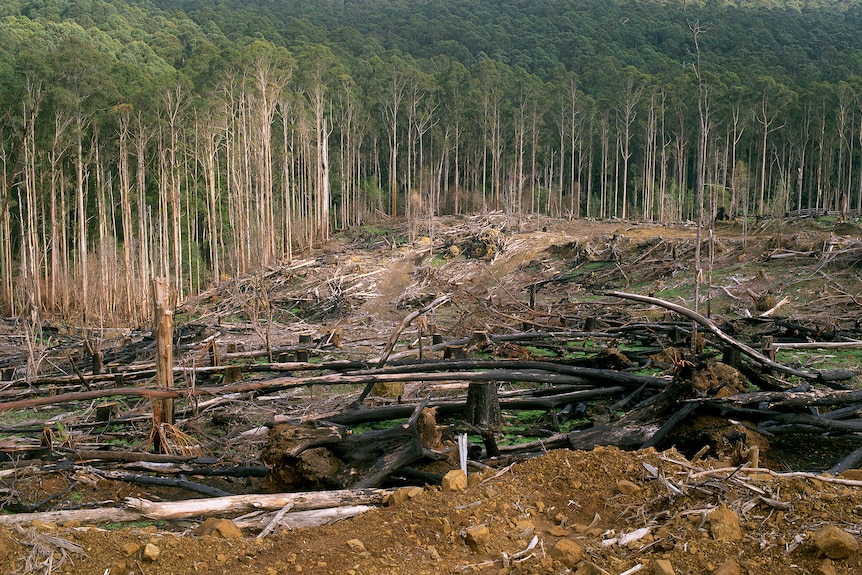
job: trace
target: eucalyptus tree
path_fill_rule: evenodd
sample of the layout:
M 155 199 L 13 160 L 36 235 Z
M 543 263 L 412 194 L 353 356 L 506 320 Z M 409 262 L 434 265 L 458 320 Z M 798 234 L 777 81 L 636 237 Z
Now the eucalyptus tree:
M 584 157 L 583 148 L 586 111 L 583 102 L 584 96 L 579 90 L 579 79 L 575 73 L 566 73 L 554 83 L 557 109 L 557 125 L 559 143 L 558 154 L 560 159 L 558 173 L 558 205 L 561 216 L 564 210 L 568 212 L 569 217 L 581 218 L 581 185 L 583 173 Z M 569 198 L 568 211 L 564 205 L 564 198 L 567 194 Z
M 498 210 L 501 206 L 502 160 L 504 143 L 502 136 L 502 127 L 503 99 L 501 81 L 501 72 L 498 68 L 499 64 L 486 58 L 479 61 L 473 72 L 477 82 L 482 86 L 481 97 L 481 116 L 480 120 L 481 140 L 479 144 L 481 148 L 481 164 L 480 168 L 481 180 L 482 209 L 489 209 Z M 490 202 L 486 179 L 490 173 L 491 183 Z M 488 157 L 490 153 L 490 166 Z
M 401 110 L 408 86 L 407 65 L 396 54 L 388 64 L 388 78 L 386 84 L 386 97 L 380 101 L 384 115 L 384 120 L 388 127 L 389 159 L 388 170 L 390 201 L 390 215 L 396 218 L 398 214 L 398 197 L 399 193 L 398 178 L 400 132 L 401 124 Z
M 37 157 L 38 153 L 36 132 L 37 128 L 37 120 L 46 91 L 44 81 L 35 75 L 27 74 L 22 103 L 22 122 L 23 126 L 21 143 L 22 185 L 18 191 L 19 216 L 22 237 L 20 251 L 20 279 L 24 288 L 23 292 L 29 296 L 29 300 L 23 304 L 36 310 L 41 303 L 40 256 L 38 220 L 40 215 L 38 191 Z
M 339 162 L 339 226 L 344 229 L 364 223 L 369 207 L 363 196 L 361 183 L 364 178 L 362 156 L 365 133 L 367 129 L 367 112 L 363 107 L 358 87 L 352 77 L 346 73 L 341 73 L 336 80 L 337 84 L 336 105 L 338 110 Z
M 275 223 L 277 219 L 274 190 L 273 124 L 279 100 L 291 77 L 294 66 L 292 58 L 284 47 L 277 47 L 268 42 L 258 40 L 245 48 L 241 57 L 246 86 L 243 92 L 248 101 L 247 108 L 249 116 L 248 137 L 244 139 L 248 158 L 243 165 L 252 166 L 248 178 L 253 199 L 254 238 L 256 258 L 253 266 L 269 265 L 277 255 L 276 246 L 282 243 L 278 241 Z
M 180 77 L 161 94 L 161 113 L 166 129 L 162 131 L 158 140 L 159 176 L 159 199 L 158 203 L 159 215 L 159 268 L 157 273 L 170 279 L 171 284 L 181 299 L 185 294 L 183 271 L 184 259 L 181 222 L 183 217 L 183 210 L 181 190 L 183 179 L 183 171 L 188 168 L 183 161 L 184 154 L 181 146 L 185 145 L 185 131 L 188 125 L 186 115 L 191 103 L 191 93 Z
M 621 72 L 622 85 L 618 102 L 615 110 L 619 136 L 618 141 L 619 151 L 622 161 L 622 172 L 620 217 L 625 220 L 629 214 L 627 210 L 629 199 L 628 192 L 629 170 L 632 153 L 631 147 L 633 126 L 637 115 L 637 109 L 646 86 L 644 78 L 635 68 L 630 67 Z M 616 205 L 613 212 L 616 213 Z
M 759 103 L 755 111 L 755 119 L 760 128 L 760 170 L 759 185 L 758 214 L 764 215 L 767 201 L 766 190 L 768 186 L 767 167 L 767 161 L 769 153 L 769 136 L 784 127 L 787 121 L 779 122 L 785 118 L 781 115 L 793 96 L 788 88 L 778 83 L 773 77 L 759 77 L 758 81 L 760 94 Z
M 467 171 L 462 169 L 463 154 L 462 149 L 469 107 L 467 100 L 471 91 L 470 73 L 464 65 L 456 60 L 440 59 L 435 60 L 440 70 L 437 80 L 441 92 L 440 97 L 442 109 L 444 131 L 441 144 L 442 192 L 446 212 L 460 214 L 468 202 L 463 196 L 463 174 Z
M 838 154 L 836 193 L 834 208 L 843 214 L 849 209 L 854 171 L 853 163 L 854 157 L 853 149 L 855 142 L 855 121 L 854 117 L 856 96 L 852 87 L 847 82 L 840 82 L 837 87 L 836 129 L 839 143 Z
M 14 314 L 16 310 L 14 295 L 14 282 L 12 236 L 12 218 L 10 206 L 11 202 L 10 192 L 11 166 L 11 152 L 9 144 L 10 138 L 10 130 L 7 123 L 8 117 L 0 117 L 0 305 Z
M 117 94 L 113 79 L 109 74 L 108 58 L 83 39 L 75 35 L 70 35 L 60 40 L 54 53 L 54 68 L 58 75 L 56 82 L 59 89 L 66 89 L 70 95 L 74 142 L 75 186 L 78 252 L 77 271 L 80 278 L 81 291 L 77 294 L 83 322 L 89 321 L 91 295 L 89 279 L 90 274 L 88 237 L 89 233 L 88 189 L 90 173 L 89 166 L 92 159 L 92 144 L 98 145 L 98 140 L 88 140 L 88 134 L 95 120 L 95 114 L 106 106 Z

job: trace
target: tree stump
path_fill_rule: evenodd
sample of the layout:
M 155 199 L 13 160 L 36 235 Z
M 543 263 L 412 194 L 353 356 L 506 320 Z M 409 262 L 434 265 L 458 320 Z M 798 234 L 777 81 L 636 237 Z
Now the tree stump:
M 267 488 L 281 491 L 308 488 L 363 488 L 379 486 L 388 476 L 422 458 L 443 459 L 441 438 L 433 411 L 424 409 L 431 398 L 427 398 L 416 408 L 407 423 L 389 428 L 351 434 L 345 427 L 323 421 L 305 422 L 300 425 L 278 424 L 270 431 L 268 444 L 260 455 L 270 468 L 267 478 Z
M 469 383 L 465 412 L 465 420 L 472 425 L 483 430 L 499 430 L 502 426 L 502 418 L 497 387 L 496 383 Z

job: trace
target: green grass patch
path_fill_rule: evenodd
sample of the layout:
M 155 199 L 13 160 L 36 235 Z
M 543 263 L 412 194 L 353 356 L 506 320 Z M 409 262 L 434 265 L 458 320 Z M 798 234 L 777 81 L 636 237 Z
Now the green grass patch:
M 502 432 L 503 437 L 498 441 L 498 445 L 516 445 L 528 443 L 546 438 L 547 434 L 535 434 L 536 429 L 550 429 L 550 421 L 544 420 L 548 412 L 544 410 L 520 410 L 516 411 L 503 411 L 504 422 Z M 560 425 L 559 430 L 554 432 L 567 433 L 574 429 L 583 427 L 587 420 L 581 419 L 571 419 Z M 476 440 L 481 443 L 481 437 Z
M 102 528 L 109 531 L 117 531 L 127 529 L 142 529 L 154 526 L 158 528 L 167 530 L 171 527 L 166 521 L 154 521 L 140 520 L 142 521 L 125 522 L 127 523 L 117 522 L 111 522 L 101 525 Z
M 434 253 L 428 262 L 428 265 L 432 267 L 439 267 L 443 265 L 447 262 L 447 259 L 443 253 Z
M 679 299 L 687 300 L 692 297 L 693 289 L 690 282 L 684 282 L 674 286 L 670 286 L 655 292 L 655 297 L 669 301 L 675 301 Z
M 361 231 L 370 236 L 379 237 L 386 237 L 391 231 L 390 229 L 374 225 L 368 225 L 361 228 Z
M 60 416 L 68 412 L 68 410 L 57 407 L 52 407 L 47 409 L 43 408 L 39 409 L 33 408 L 27 408 L 15 410 L 8 410 L 0 413 L 0 427 L 10 427 L 29 422 L 40 425 L 47 421 Z
M 776 357 L 778 362 L 786 365 L 799 366 L 807 370 L 831 370 L 840 369 L 857 370 L 862 363 L 862 349 L 807 349 L 803 350 L 779 350 Z
M 530 354 L 537 358 L 556 358 L 559 354 L 554 350 L 542 347 L 532 346 L 526 346 L 525 349 L 530 352 Z
M 389 429 L 397 426 L 406 424 L 408 420 L 406 417 L 397 419 L 382 421 L 377 421 L 359 424 L 355 425 L 350 428 L 352 432 L 358 434 L 374 430 Z

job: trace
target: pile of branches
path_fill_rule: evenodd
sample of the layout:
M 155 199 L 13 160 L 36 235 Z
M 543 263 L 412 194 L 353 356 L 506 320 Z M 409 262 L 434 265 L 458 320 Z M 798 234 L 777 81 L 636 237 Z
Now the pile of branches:
M 380 502 L 380 491 L 360 499 L 361 491 L 412 482 L 439 482 L 440 476 L 419 471 L 422 462 L 457 459 L 460 449 L 447 441 L 446 431 L 481 433 L 484 444 L 467 449 L 471 466 L 499 466 L 555 448 L 590 449 L 601 444 L 630 449 L 670 446 L 675 428 L 702 413 L 742 422 L 757 433 L 830 433 L 857 436 L 862 429 L 862 393 L 845 385 L 857 374 L 844 371 L 815 371 L 777 363 L 768 350 L 757 350 L 732 336 L 739 326 L 719 325 L 692 310 L 655 298 L 620 292 L 606 292 L 606 296 L 664 308 L 683 320 L 645 323 L 584 318 L 577 329 L 530 329 L 516 333 L 475 332 L 462 338 L 425 344 L 421 328 L 411 348 L 396 350 L 396 343 L 410 325 L 421 325 L 423 314 L 449 302 L 445 296 L 406 316 L 393 333 L 380 356 L 358 360 L 260 362 L 238 353 L 245 361 L 224 365 L 211 353 L 212 365 L 175 368 L 175 376 L 194 384 L 175 389 L 150 387 L 154 367 L 138 363 L 125 371 L 115 366 L 109 373 L 37 378 L 23 386 L 8 386 L 0 410 L 119 398 L 139 398 L 135 415 L 115 412 L 107 417 L 110 424 L 146 420 L 145 400 L 174 398 L 180 415 L 199 418 L 208 408 L 259 398 L 283 398 L 300 389 L 337 386 L 355 390 L 324 411 L 310 414 L 306 403 L 272 416 L 265 426 L 243 431 L 260 444 L 280 426 L 314 428 L 289 448 L 291 458 L 324 447 L 342 456 L 325 487 L 349 491 L 351 506 Z M 116 450 L 63 437 L 43 437 L 39 446 L 54 454 L 53 469 L 74 469 L 112 480 L 162 483 L 216 498 L 241 496 L 182 479 L 185 474 L 270 477 L 277 462 L 225 465 L 223 460 L 206 455 L 207 445 L 179 453 L 163 454 Z M 502 410 L 546 410 L 546 438 L 513 446 L 496 446 L 494 429 L 477 427 L 465 414 L 465 396 L 434 397 L 433 387 L 441 384 L 479 385 L 511 388 L 497 399 Z M 694 382 L 698 368 L 722 359 L 746 378 L 748 386 L 730 386 L 725 381 L 704 389 Z M 414 385 L 415 392 L 373 406 L 367 400 L 376 384 Z M 818 332 L 802 333 L 805 328 L 770 318 L 776 345 L 790 345 L 785 339 L 809 339 Z M 604 341 L 603 351 L 579 360 L 565 355 L 577 341 Z M 407 423 L 389 430 L 355 433 L 350 428 L 360 423 L 407 418 Z M 130 502 L 113 510 L 112 518 L 154 516 L 142 502 Z M 807 342 L 812 345 L 858 345 L 857 334 L 830 333 L 831 342 Z M 285 354 L 323 350 L 329 343 L 322 341 L 282 349 Z M 430 411 L 446 425 L 430 424 L 440 435 L 422 433 L 424 414 Z M 831 470 L 834 474 L 856 464 L 862 455 L 857 449 Z M 622 341 L 637 342 L 642 351 L 623 354 L 610 351 Z M 587 404 L 602 403 L 605 417 L 589 419 Z M 13 429 L 22 434 L 44 431 L 44 426 L 31 422 Z M 586 423 L 562 433 L 560 424 L 575 416 Z M 89 421 L 76 429 L 105 427 L 107 422 Z M 196 344 L 211 351 L 213 338 L 202 337 Z M 47 501 L 19 511 L 36 512 L 51 504 Z M 634 373 L 648 367 L 656 368 L 653 375 Z M 227 374 L 238 372 L 242 376 L 229 381 Z M 83 416 L 95 420 L 95 409 Z

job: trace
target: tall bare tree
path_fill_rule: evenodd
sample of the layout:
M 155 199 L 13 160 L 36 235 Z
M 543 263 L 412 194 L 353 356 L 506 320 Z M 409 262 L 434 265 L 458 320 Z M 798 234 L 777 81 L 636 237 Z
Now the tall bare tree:
M 631 70 L 626 73 L 624 82 L 621 101 L 617 110 L 617 117 L 621 135 L 619 139 L 622 162 L 622 182 L 621 215 L 622 219 L 627 219 L 629 166 L 632 153 L 631 149 L 632 127 L 637 115 L 637 107 L 645 88 L 643 82 L 636 76 L 635 70 Z

